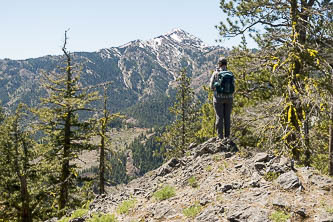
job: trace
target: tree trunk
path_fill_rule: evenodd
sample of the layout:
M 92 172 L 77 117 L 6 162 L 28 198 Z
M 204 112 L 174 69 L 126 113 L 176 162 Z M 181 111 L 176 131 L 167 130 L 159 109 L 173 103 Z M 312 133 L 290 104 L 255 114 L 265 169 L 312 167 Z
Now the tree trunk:
M 100 179 L 99 186 L 100 184 L 99 194 L 104 194 L 105 192 L 104 186 L 105 182 L 104 173 L 105 175 L 105 161 L 104 163 L 105 155 L 105 139 L 104 137 L 105 135 L 103 131 L 103 135 L 101 137 L 101 141 L 100 158 L 100 176 L 99 174 Z M 104 129 L 101 130 L 104 131 Z
M 24 137 L 22 140 L 18 127 L 18 120 L 16 119 L 13 126 L 14 133 L 15 151 L 16 156 L 15 154 L 14 160 L 16 167 L 16 173 L 20 181 L 20 185 L 21 201 L 22 205 L 20 211 L 20 221 L 25 222 L 32 222 L 32 218 L 30 206 L 30 198 L 27 186 L 27 180 L 26 176 L 28 160 L 28 154 L 27 147 L 25 142 L 23 142 L 23 158 L 23 170 L 21 167 L 18 159 L 20 155 L 19 152 L 20 141 L 24 140 Z
M 183 78 L 183 82 L 181 83 L 183 88 L 182 89 L 182 151 L 184 154 L 185 150 L 185 143 L 186 131 L 185 127 L 186 115 L 186 109 L 185 104 L 186 106 L 185 95 L 185 87 L 186 75 L 185 71 L 181 74 L 183 75 L 182 80 Z
M 67 108 L 66 115 L 64 130 L 63 153 L 62 164 L 61 181 L 60 194 L 59 205 L 59 209 L 64 209 L 66 205 L 68 200 L 69 178 L 70 174 L 69 163 L 70 156 L 71 142 L 71 117 L 72 113 L 69 107 Z M 65 41 L 63 49 L 63 51 L 67 59 L 67 65 L 66 70 L 67 74 L 66 91 L 65 99 L 71 97 L 72 91 L 72 79 L 71 60 L 70 56 L 66 50 L 65 46 L 66 46 L 67 37 L 65 31 Z
M 60 194 L 59 205 L 59 209 L 64 209 L 67 203 L 68 199 L 68 182 L 70 174 L 69 166 L 70 148 L 70 117 L 71 113 L 69 112 L 68 111 L 65 126 L 65 134 L 63 151 L 62 164 L 61 183 Z
M 292 94 L 289 95 L 291 103 L 292 103 L 296 110 L 295 114 L 301 122 L 302 126 L 298 123 L 296 118 L 292 120 L 294 126 L 297 131 L 296 133 L 304 135 L 303 141 L 305 146 L 304 154 L 305 158 L 304 163 L 306 166 L 310 166 L 311 153 L 310 148 L 309 127 L 308 116 L 303 117 L 303 112 L 307 113 L 307 109 L 306 105 L 301 103 L 300 96 L 304 95 L 302 91 L 304 87 L 302 81 L 301 83 L 297 77 L 297 75 L 305 76 L 304 67 L 301 60 L 300 62 L 298 58 L 295 58 L 293 62 L 293 67 L 291 75 L 291 79 L 293 86 L 299 92 L 295 92 L 291 89 Z M 303 46 L 306 44 L 307 34 L 305 27 L 307 25 L 308 17 L 308 10 L 313 6 L 313 1 L 311 0 L 309 2 L 302 0 L 298 6 L 298 0 L 291 0 L 291 19 L 293 26 L 293 36 L 298 44 Z M 296 160 L 300 160 L 300 149 L 294 145 L 292 147 L 293 158 Z M 300 47 L 295 46 L 295 53 L 301 57 L 302 53 L 299 48 Z M 290 138 L 298 140 L 298 136 L 293 134 Z M 292 143 L 297 141 L 290 141 L 292 145 Z
M 26 172 L 28 172 L 28 165 L 29 161 L 28 154 L 28 149 L 29 149 L 28 145 L 23 138 L 23 149 L 24 153 L 23 164 L 24 175 L 21 175 L 20 182 L 21 180 L 21 186 L 22 206 L 22 214 L 23 222 L 32 222 L 32 213 L 30 207 L 30 196 L 28 190 L 27 179 Z
M 21 194 L 22 204 L 21 217 L 21 221 L 24 222 L 32 222 L 32 217 L 30 207 L 30 199 L 27 187 L 27 182 L 25 174 L 20 177 L 21 187 Z
M 331 109 L 330 126 L 330 133 L 329 150 L 329 175 L 332 176 L 333 176 L 333 105 L 331 105 Z

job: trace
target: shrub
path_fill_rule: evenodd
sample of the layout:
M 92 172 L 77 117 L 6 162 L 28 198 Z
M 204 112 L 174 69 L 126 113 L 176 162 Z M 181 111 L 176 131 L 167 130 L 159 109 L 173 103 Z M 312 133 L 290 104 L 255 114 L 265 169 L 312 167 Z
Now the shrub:
M 105 214 L 101 215 L 95 214 L 96 215 L 92 215 L 94 216 L 86 221 L 89 222 L 117 222 L 117 220 L 115 216 L 116 215 Z
M 205 167 L 205 170 L 209 172 L 213 171 L 212 170 L 212 166 L 210 165 L 209 165 Z
M 162 189 L 161 189 L 155 192 L 153 195 L 156 199 L 160 201 L 168 199 L 174 196 L 175 196 L 175 188 L 169 185 L 164 186 Z
M 136 204 L 136 200 L 134 199 L 130 200 L 126 200 L 121 203 L 118 207 L 117 212 L 120 214 L 127 214 L 130 209 L 134 208 L 135 204 Z
M 285 222 L 290 218 L 290 214 L 286 214 L 282 211 L 277 211 L 273 212 L 269 218 L 270 219 L 274 222 Z
M 267 181 L 271 181 L 271 182 L 278 178 L 280 175 L 280 173 L 274 172 L 269 172 L 264 175 L 264 179 Z
M 213 158 L 215 162 L 217 162 L 221 160 L 221 156 L 215 155 Z
M 183 210 L 183 214 L 187 217 L 194 218 L 201 212 L 201 206 L 198 204 L 194 204 L 196 205 L 190 206 L 190 207 Z
M 88 213 L 88 209 L 78 209 L 74 211 L 70 217 L 64 217 L 57 221 L 60 222 L 67 222 L 73 219 L 82 217 L 83 216 Z
M 198 187 L 198 183 L 196 177 L 192 176 L 188 179 L 188 183 L 191 187 L 195 188 Z
M 82 217 L 83 216 L 88 213 L 88 209 L 79 209 L 75 211 L 74 211 L 71 216 L 71 219 L 78 218 Z
M 333 214 L 333 208 L 325 208 L 326 212 L 330 214 Z

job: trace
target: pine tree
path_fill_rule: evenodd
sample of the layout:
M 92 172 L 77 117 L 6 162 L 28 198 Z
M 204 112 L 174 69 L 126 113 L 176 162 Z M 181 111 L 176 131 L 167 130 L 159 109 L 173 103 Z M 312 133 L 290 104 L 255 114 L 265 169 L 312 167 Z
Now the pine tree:
M 110 113 L 107 108 L 107 88 L 104 84 L 103 108 L 103 115 L 102 117 L 98 119 L 98 125 L 97 123 L 98 128 L 97 131 L 100 138 L 100 142 L 99 146 L 100 150 L 99 161 L 99 193 L 104 195 L 105 191 L 105 183 L 106 177 L 105 179 L 106 157 L 106 151 L 111 154 L 112 150 L 106 148 L 111 145 L 110 144 L 109 139 L 107 134 L 108 128 L 108 127 L 113 119 L 119 118 L 123 118 L 123 116 L 118 113 L 114 114 L 110 114 Z
M 58 198 L 58 204 L 59 214 L 62 215 L 66 206 L 69 206 L 70 196 L 70 190 L 76 187 L 75 180 L 77 176 L 77 167 L 74 161 L 78 159 L 78 155 L 83 151 L 91 148 L 89 141 L 92 134 L 93 125 L 91 120 L 85 120 L 83 114 L 93 110 L 89 106 L 92 102 L 98 99 L 97 92 L 87 93 L 88 89 L 81 87 L 79 80 L 79 71 L 72 64 L 72 59 L 70 53 L 66 50 L 67 40 L 67 32 L 66 30 L 64 44 L 62 49 L 66 62 L 65 68 L 60 74 L 54 73 L 50 75 L 45 74 L 43 86 L 48 93 L 47 98 L 41 98 L 43 107 L 34 110 L 39 118 L 39 128 L 44 136 L 43 143 L 45 146 L 45 156 L 43 160 L 48 162 L 50 167 L 50 174 L 49 179 L 51 184 L 57 188 L 51 193 Z
M 176 101 L 172 107 L 170 107 L 170 112 L 175 115 L 175 121 L 170 125 L 166 127 L 166 131 L 161 135 L 161 140 L 165 147 L 169 150 L 167 155 L 170 157 L 173 156 L 180 156 L 184 154 L 190 144 L 191 143 L 197 141 L 195 134 L 200 129 L 198 118 L 198 104 L 195 99 L 193 90 L 190 85 L 191 85 L 191 78 L 187 76 L 186 69 L 183 69 L 177 79 L 177 88 Z
M 37 192 L 33 192 L 38 177 L 36 172 L 37 168 L 36 157 L 36 144 L 32 138 L 32 132 L 28 130 L 28 126 L 26 126 L 26 114 L 23 105 L 19 105 L 14 115 L 10 116 L 4 118 L 0 127 L 0 169 L 2 176 L 0 182 L 0 200 L 5 200 L 0 202 L 0 206 L 2 209 L 0 213 L 0 219 L 6 220 L 12 220 L 26 222 L 33 222 L 33 216 L 32 212 L 36 205 L 36 201 L 31 198 L 35 198 Z
M 201 106 L 200 111 L 201 114 L 199 118 L 200 120 L 200 125 L 201 123 L 200 130 L 196 133 L 196 137 L 197 135 L 199 141 L 202 142 L 212 137 L 216 137 L 215 121 L 216 121 L 215 117 L 215 113 L 213 103 L 213 91 L 208 87 L 204 87 L 205 92 L 207 92 L 208 96 L 206 103 L 205 103 Z
M 284 1 L 272 0 L 268 1 L 264 0 L 253 0 L 249 1 L 241 0 L 233 1 L 221 0 L 220 5 L 222 10 L 228 15 L 227 24 L 221 23 L 218 27 L 222 37 L 234 37 L 238 35 L 250 34 L 257 43 L 260 48 L 260 52 L 255 55 L 262 62 L 263 70 L 270 66 L 273 74 L 281 79 L 281 91 L 283 92 L 284 102 L 280 124 L 282 128 L 280 138 L 296 160 L 300 160 L 302 155 L 305 164 L 309 166 L 311 154 L 309 120 L 314 110 L 309 108 L 314 106 L 311 96 L 318 93 L 318 89 L 316 87 L 322 80 L 326 81 L 330 77 L 329 70 L 331 69 L 327 64 L 325 57 L 325 46 L 332 47 L 332 41 L 330 35 L 327 34 L 327 29 L 332 21 L 327 18 L 332 14 L 332 4 L 326 0 L 320 1 L 308 0 L 296 1 L 298 0 Z M 318 76 L 313 74 L 319 72 Z M 281 127 L 277 125 L 276 130 Z

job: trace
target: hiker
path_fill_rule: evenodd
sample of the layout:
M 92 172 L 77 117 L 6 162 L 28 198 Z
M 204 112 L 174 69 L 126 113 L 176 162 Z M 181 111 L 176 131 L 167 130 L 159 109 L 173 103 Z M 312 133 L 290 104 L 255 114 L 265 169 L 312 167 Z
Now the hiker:
M 216 69 L 211 77 L 210 82 L 210 88 L 214 91 L 214 95 L 213 102 L 216 115 L 216 119 L 215 126 L 216 127 L 218 136 L 221 139 L 230 137 L 231 114 L 233 101 L 233 93 L 235 88 L 234 85 L 234 78 L 232 72 L 227 70 L 227 59 L 224 57 L 218 59 L 218 65 Z M 223 134 L 223 129 L 224 131 L 224 137 Z

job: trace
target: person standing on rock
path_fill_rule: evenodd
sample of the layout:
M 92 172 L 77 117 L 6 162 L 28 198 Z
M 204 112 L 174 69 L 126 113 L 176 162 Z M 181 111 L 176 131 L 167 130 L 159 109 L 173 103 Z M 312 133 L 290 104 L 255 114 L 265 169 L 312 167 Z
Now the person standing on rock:
M 214 92 L 214 96 L 213 101 L 216 117 L 215 128 L 216 126 L 218 137 L 221 139 L 225 138 L 229 138 L 230 134 L 231 119 L 231 115 L 233 100 L 233 95 L 235 88 L 233 72 L 227 70 L 227 60 L 224 56 L 218 59 L 218 65 L 216 69 L 211 77 L 210 82 L 210 87 Z M 222 133 L 224 129 L 224 134 Z

